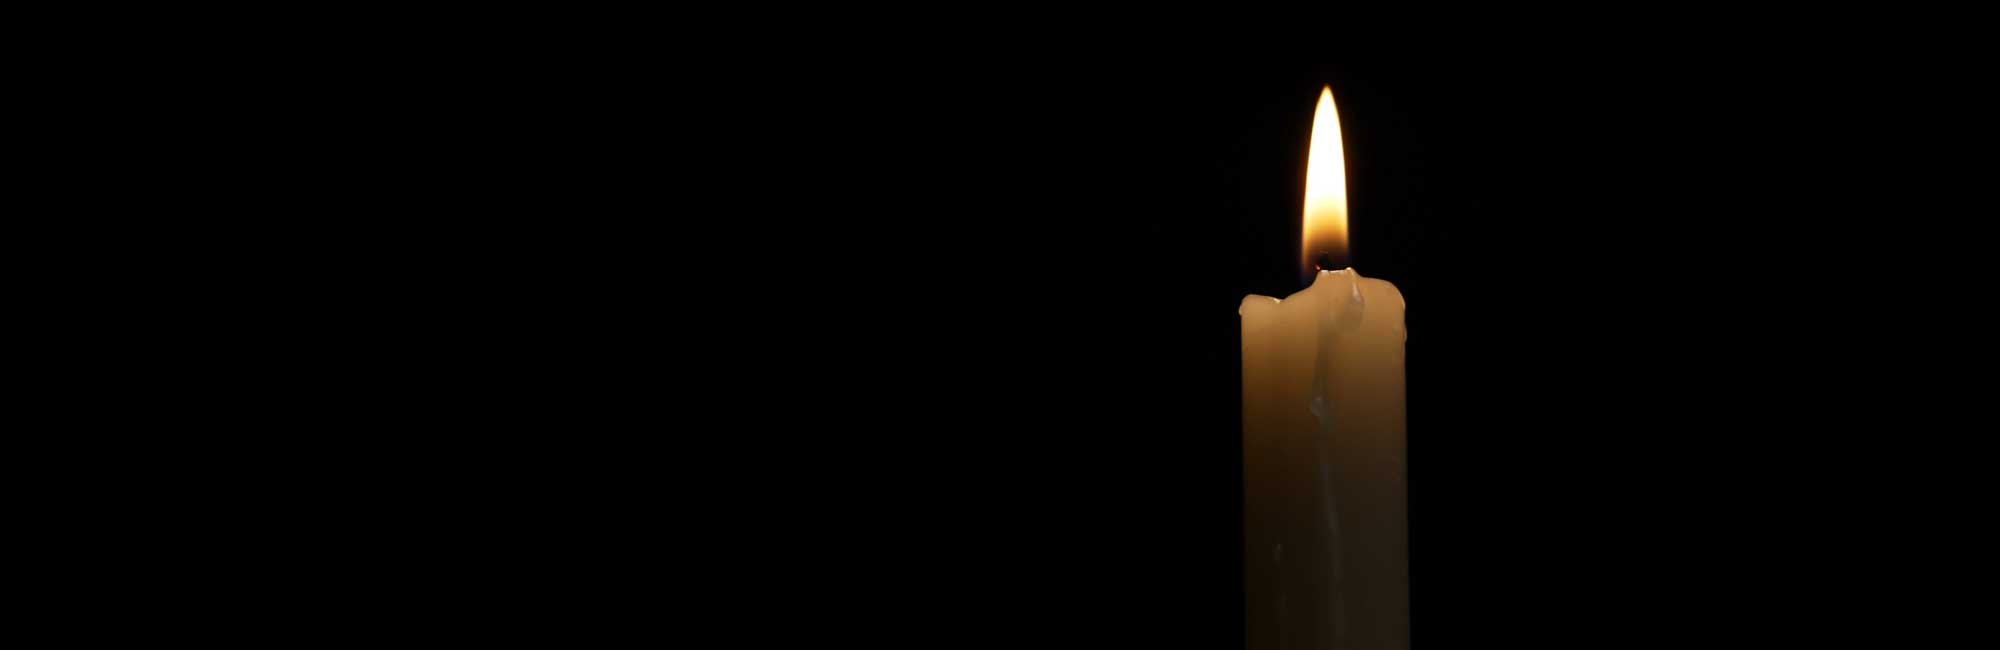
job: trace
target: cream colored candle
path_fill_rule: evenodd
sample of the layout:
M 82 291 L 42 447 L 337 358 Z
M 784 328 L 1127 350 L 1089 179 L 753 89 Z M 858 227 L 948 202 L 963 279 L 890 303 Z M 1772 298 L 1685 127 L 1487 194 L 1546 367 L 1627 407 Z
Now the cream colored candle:
M 1364 278 L 1350 268 L 1318 271 L 1309 287 L 1282 300 L 1253 294 L 1242 303 L 1245 538 L 1248 642 L 1251 649 L 1401 649 L 1409 646 L 1405 447 L 1404 302 L 1396 286 L 1383 280 Z M 1311 261 L 1322 252 L 1344 257 L 1347 239 L 1345 186 L 1337 116 L 1329 88 L 1318 105 L 1308 163 L 1304 258 Z

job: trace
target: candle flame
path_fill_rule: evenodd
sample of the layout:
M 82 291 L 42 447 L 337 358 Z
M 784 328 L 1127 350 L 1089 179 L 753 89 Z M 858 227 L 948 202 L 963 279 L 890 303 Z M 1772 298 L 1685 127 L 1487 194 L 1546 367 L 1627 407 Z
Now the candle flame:
M 1307 166 L 1303 226 L 1302 268 L 1310 272 L 1323 252 L 1337 265 L 1331 271 L 1345 267 L 1348 256 L 1348 210 L 1343 147 L 1338 116 L 1330 86 L 1324 86 L 1315 110 Z

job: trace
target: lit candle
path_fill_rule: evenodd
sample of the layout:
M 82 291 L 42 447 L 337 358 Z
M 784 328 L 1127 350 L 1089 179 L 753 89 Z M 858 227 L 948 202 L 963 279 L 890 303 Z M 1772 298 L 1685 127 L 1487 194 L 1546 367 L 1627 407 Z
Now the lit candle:
M 1342 262 L 1347 258 L 1347 206 L 1340 127 L 1329 87 L 1319 97 L 1308 156 L 1302 263 L 1316 269 L 1309 287 L 1282 300 L 1256 295 L 1246 297 L 1239 310 L 1242 325 L 1247 621 L 1250 648 L 1406 649 L 1408 645 L 1407 498 L 1405 459 L 1404 301 L 1393 283 L 1362 277 Z

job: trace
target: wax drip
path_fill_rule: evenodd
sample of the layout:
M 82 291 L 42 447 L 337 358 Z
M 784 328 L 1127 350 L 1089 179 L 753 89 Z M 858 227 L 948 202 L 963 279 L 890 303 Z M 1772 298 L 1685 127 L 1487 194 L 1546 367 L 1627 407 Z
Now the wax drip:
M 1329 304 L 1328 309 L 1332 314 L 1336 328 L 1342 331 L 1354 331 L 1359 330 L 1364 318 L 1365 304 L 1361 287 L 1363 278 L 1352 267 L 1339 271 L 1330 272 L 1330 274 L 1343 276 L 1347 283 L 1347 290 L 1331 300 L 1345 304 Z
M 1318 435 L 1313 437 L 1317 460 L 1315 474 L 1320 485 L 1331 552 L 1331 569 L 1334 587 L 1334 606 L 1333 618 L 1335 638 L 1345 638 L 1346 618 L 1342 558 L 1343 548 L 1331 448 L 1335 432 L 1336 404 L 1330 395 L 1328 372 L 1336 360 L 1334 351 L 1342 332 L 1359 331 L 1365 306 L 1360 288 L 1361 276 L 1351 268 L 1324 273 L 1320 281 L 1347 282 L 1346 291 L 1326 291 L 1323 303 L 1318 303 L 1318 344 L 1313 369 L 1312 394 L 1308 407 L 1318 423 Z

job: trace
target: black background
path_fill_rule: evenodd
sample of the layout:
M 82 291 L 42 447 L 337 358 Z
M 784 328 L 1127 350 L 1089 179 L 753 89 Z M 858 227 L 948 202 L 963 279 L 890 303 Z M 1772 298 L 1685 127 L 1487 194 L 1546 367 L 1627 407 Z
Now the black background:
M 432 595 L 467 606 L 468 625 L 667 634 L 692 617 L 745 637 L 868 638 L 945 648 L 985 641 L 1233 648 L 1241 641 L 1238 304 L 1246 294 L 1287 295 L 1303 287 L 1296 263 L 1307 139 L 1319 87 L 1334 88 L 1345 138 L 1355 268 L 1398 285 L 1408 301 L 1413 641 L 1418 647 L 1483 647 L 1496 641 L 1596 647 L 1711 636 L 1743 624 L 1825 624 L 1826 613 L 1787 594 L 1853 586 L 1852 539 L 1880 529 L 1884 508 L 1844 459 L 1898 453 L 1879 436 L 1911 427 L 1882 404 L 1943 395 L 1855 380 L 1916 351 L 1856 343 L 1855 327 L 1891 329 L 1954 260 L 1940 249 L 1902 249 L 1949 223 L 1906 216 L 1930 208 L 1926 186 L 1952 182 L 1903 150 L 1951 106 L 1911 79 L 1916 65 L 1760 50 L 1694 59 L 1665 52 L 1518 47 L 1433 57 L 1334 52 L 1334 63 L 810 58 L 737 66 L 586 55 L 572 65 L 494 66 L 507 74 L 403 89 L 424 110 L 403 124 L 439 154 L 403 162 L 466 203 L 427 214 L 409 246 L 437 280 L 407 295 L 425 371 L 397 379 L 431 389 L 444 433 L 405 444 L 414 481 L 454 496 L 398 518 L 435 568 Z

